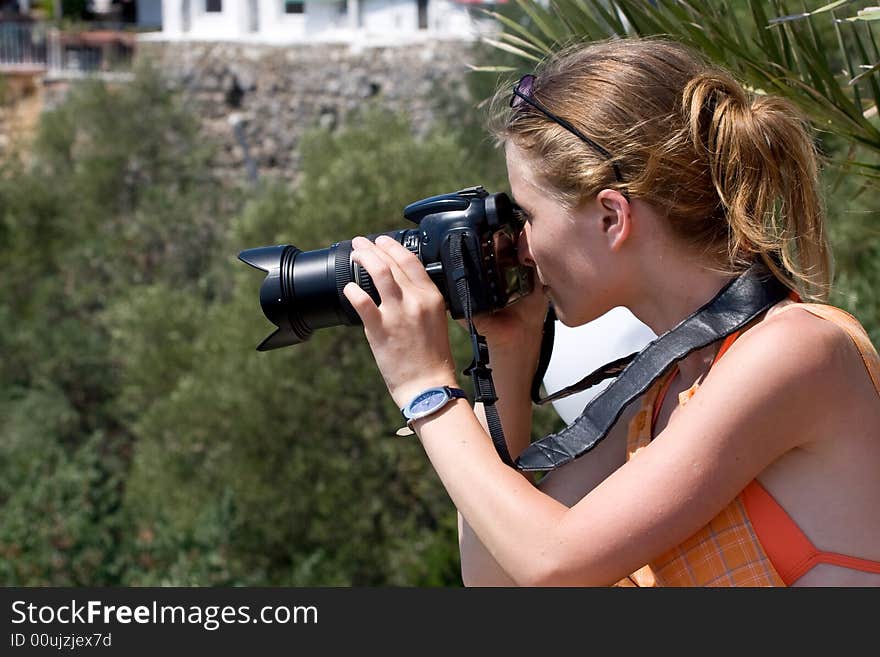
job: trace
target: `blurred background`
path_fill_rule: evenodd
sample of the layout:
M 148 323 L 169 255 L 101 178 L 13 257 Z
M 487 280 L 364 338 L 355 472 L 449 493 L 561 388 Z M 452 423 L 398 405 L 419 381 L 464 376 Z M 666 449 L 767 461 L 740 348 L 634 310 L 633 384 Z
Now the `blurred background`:
M 665 34 L 687 42 L 738 75 L 756 93 L 779 93 L 797 104 L 812 123 L 824 161 L 823 178 L 837 270 L 832 303 L 853 312 L 880 343 L 880 243 L 877 216 L 880 80 L 874 9 L 864 2 L 560 0 L 483 3 L 460 0 L 258 0 L 0 1 L 0 584 L 9 586 L 272 585 L 313 586 L 460 586 L 455 510 L 416 441 L 391 437 L 401 423 L 358 326 L 323 329 L 304 345 L 266 353 L 254 351 L 270 327 L 258 307 L 259 273 L 236 260 L 241 249 L 286 242 L 308 251 L 360 234 L 405 227 L 401 209 L 412 201 L 479 183 L 491 191 L 507 190 L 503 158 L 483 130 L 487 97 L 564 43 L 628 34 Z M 535 438 L 563 425 L 552 407 L 536 410 Z M 459 371 L 471 361 L 465 333 L 450 322 Z

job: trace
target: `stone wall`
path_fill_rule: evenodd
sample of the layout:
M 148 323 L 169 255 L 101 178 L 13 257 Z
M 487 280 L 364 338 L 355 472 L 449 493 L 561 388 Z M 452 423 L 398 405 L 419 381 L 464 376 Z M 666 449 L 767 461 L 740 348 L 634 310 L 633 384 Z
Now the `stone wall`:
M 24 73 L 14 74 L 6 73 L 0 75 L 0 159 L 12 148 L 15 141 L 20 135 L 32 133 L 36 125 L 43 107 L 43 87 L 41 83 L 41 75 L 37 73 Z
M 391 111 L 408 111 L 418 132 L 428 129 L 437 116 L 436 102 L 447 89 L 463 91 L 471 47 L 467 42 L 442 42 L 355 49 L 345 45 L 259 46 L 222 43 L 140 43 L 137 57 L 151 59 L 182 89 L 188 102 L 192 102 L 203 119 L 204 129 L 224 145 L 217 164 L 230 177 L 272 176 L 295 180 L 297 171 L 297 145 L 304 132 L 318 125 L 333 130 L 344 124 L 351 111 L 372 101 Z

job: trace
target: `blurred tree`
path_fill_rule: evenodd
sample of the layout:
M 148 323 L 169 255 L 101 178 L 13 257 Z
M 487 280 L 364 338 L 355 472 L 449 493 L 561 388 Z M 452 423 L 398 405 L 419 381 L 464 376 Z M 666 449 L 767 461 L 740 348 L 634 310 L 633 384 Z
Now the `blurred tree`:
M 131 84 L 114 88 L 93 81 L 74 89 L 67 101 L 43 116 L 32 149 L 0 164 L 0 296 L 0 414 L 0 490 L 0 582 L 13 585 L 222 584 L 352 584 L 447 585 L 460 583 L 454 509 L 417 443 L 390 436 L 400 423 L 359 327 L 328 328 L 297 348 L 262 354 L 253 349 L 268 327 L 258 305 L 259 274 L 234 258 L 240 249 L 289 241 L 304 249 L 322 248 L 337 240 L 405 226 L 402 207 L 419 198 L 503 178 L 500 158 L 487 163 L 479 143 L 459 127 L 440 126 L 419 139 L 407 119 L 376 109 L 346 123 L 352 127 L 334 135 L 317 129 L 302 145 L 302 176 L 295 190 L 268 182 L 252 190 L 224 187 L 213 170 L 211 145 L 199 132 L 198 121 L 155 70 L 145 67 Z M 463 368 L 470 360 L 464 333 L 451 322 L 455 349 Z
M 0 318 L 4 319 L 0 333 L 0 406 L 7 421 L 0 428 L 0 502 L 5 510 L 0 520 L 0 551 L 16 558 L 0 560 L 0 576 L 6 584 L 117 584 L 124 580 L 128 520 L 121 501 L 135 444 L 129 422 L 140 411 L 120 403 L 132 397 L 111 347 L 114 339 L 125 341 L 108 321 L 107 310 L 127 298 L 140 296 L 142 286 L 161 283 L 197 298 L 204 295 L 199 281 L 226 226 L 216 221 L 224 205 L 210 166 L 210 151 L 198 133 L 198 124 L 153 69 L 143 67 L 133 83 L 115 89 L 93 81 L 74 88 L 67 101 L 42 117 L 32 150 L 7 159 L 0 170 Z
M 358 235 L 406 227 L 401 208 L 413 200 L 475 184 L 483 170 L 454 130 L 439 127 L 422 140 L 415 137 L 407 119 L 372 110 L 336 136 L 316 130 L 302 145 L 302 179 L 294 191 L 269 184 L 260 190 L 234 223 L 223 260 L 228 266 L 230 299 L 187 314 L 179 335 L 189 344 L 192 329 L 197 333 L 186 351 L 190 364 L 172 389 L 160 396 L 147 395 L 133 402 L 143 410 L 135 426 L 140 451 L 128 489 L 128 503 L 141 527 L 139 534 L 155 537 L 152 544 L 141 546 L 154 562 L 165 564 L 136 582 L 168 582 L 168 573 L 190 572 L 204 583 L 338 584 L 343 585 L 432 585 L 460 583 L 454 509 L 416 441 L 394 438 L 401 417 L 389 397 L 359 326 L 320 330 L 304 345 L 264 354 L 253 349 L 269 328 L 257 304 L 261 274 L 234 260 L 236 251 L 266 244 L 290 242 L 307 251 Z M 157 290 L 153 301 L 143 296 L 117 316 L 133 344 L 148 344 L 155 332 L 136 318 L 160 314 L 168 293 Z M 125 369 L 154 381 L 145 391 L 167 380 L 145 346 L 145 358 L 135 356 Z M 194 546 L 206 540 L 213 549 L 185 552 L 166 537 L 188 535 Z M 463 332 L 452 322 L 461 367 L 469 362 Z M 138 325 L 148 330 L 138 337 Z

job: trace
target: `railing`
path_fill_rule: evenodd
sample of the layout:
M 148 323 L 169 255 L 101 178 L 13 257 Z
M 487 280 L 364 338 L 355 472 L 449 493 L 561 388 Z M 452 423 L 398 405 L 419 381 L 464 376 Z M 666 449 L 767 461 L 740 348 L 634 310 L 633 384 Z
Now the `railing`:
M 130 33 L 111 30 L 65 32 L 44 23 L 0 23 L 0 72 L 33 71 L 44 71 L 48 74 L 63 77 L 124 71 L 129 70 L 135 46 L 135 37 Z
M 0 23 L 0 67 L 5 70 L 46 68 L 49 60 L 49 53 L 48 32 L 45 26 L 26 23 Z

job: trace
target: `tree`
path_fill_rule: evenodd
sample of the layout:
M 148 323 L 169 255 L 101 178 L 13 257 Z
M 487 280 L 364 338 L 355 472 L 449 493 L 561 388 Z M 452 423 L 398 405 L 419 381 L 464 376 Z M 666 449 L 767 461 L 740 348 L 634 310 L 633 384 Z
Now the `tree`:
M 486 145 L 453 127 L 441 126 L 418 138 L 408 120 L 377 109 L 345 123 L 351 127 L 336 134 L 316 129 L 301 147 L 301 180 L 295 189 L 268 182 L 254 189 L 227 186 L 214 172 L 210 143 L 201 136 L 196 118 L 155 71 L 143 69 L 130 86 L 110 87 L 94 82 L 75 90 L 67 101 L 42 117 L 36 143 L 19 159 L 6 160 L 0 171 L 0 320 L 0 412 L 6 420 L 0 429 L 0 581 L 13 585 L 274 584 L 454 585 L 460 583 L 454 509 L 417 443 L 391 436 L 402 420 L 386 392 L 360 327 L 336 327 L 320 331 L 305 345 L 265 354 L 254 351 L 269 326 L 259 309 L 259 274 L 236 259 L 239 250 L 289 241 L 304 249 L 325 248 L 335 240 L 407 226 L 401 209 L 413 200 L 504 177 L 497 158 L 489 166 L 475 152 Z M 451 323 L 461 366 L 470 361 L 465 334 Z
M 392 437 L 401 422 L 399 410 L 391 403 L 360 327 L 343 326 L 318 330 L 306 344 L 260 354 L 253 349 L 270 327 L 258 308 L 259 273 L 235 260 L 236 252 L 265 244 L 292 243 L 304 250 L 318 249 L 354 236 L 407 227 L 401 211 L 409 201 L 479 183 L 481 168 L 454 130 L 439 128 L 419 140 L 406 120 L 375 110 L 336 135 L 317 130 L 302 145 L 302 178 L 295 191 L 270 184 L 258 191 L 234 223 L 221 256 L 228 297 L 187 314 L 180 336 L 191 346 L 176 382 L 158 396 L 149 392 L 169 379 L 157 367 L 160 354 L 148 347 L 156 330 L 136 318 L 159 317 L 168 292 L 156 290 L 154 299 L 142 298 L 119 317 L 130 337 L 125 372 L 150 380 L 134 403 L 142 411 L 134 426 L 140 448 L 128 490 L 128 505 L 138 520 L 138 535 L 155 537 L 149 545 L 140 545 L 155 567 L 136 576 L 135 583 L 177 582 L 363 585 L 434 585 L 459 583 L 454 509 L 417 443 Z M 465 335 L 455 326 L 462 365 L 467 363 Z
M 6 421 L 0 429 L 0 501 L 4 508 L 0 528 L 0 579 L 7 584 L 98 585 L 123 583 L 127 567 L 130 519 L 122 502 L 135 445 L 130 423 L 137 410 L 125 403 L 131 397 L 130 382 L 121 376 L 119 351 L 111 346 L 129 339 L 114 322 L 112 309 L 142 295 L 145 286 L 163 284 L 198 300 L 205 295 L 199 283 L 225 226 L 213 219 L 224 214 L 210 166 L 211 152 L 199 135 L 196 120 L 153 69 L 142 68 L 133 83 L 116 88 L 92 81 L 74 89 L 68 100 L 41 118 L 38 133 L 30 151 L 1 163 L 0 174 L 0 319 L 4 328 L 0 333 L 0 412 Z M 168 358 L 180 358 L 172 348 Z

